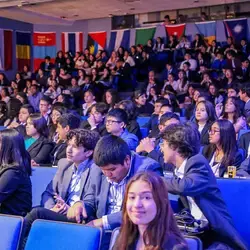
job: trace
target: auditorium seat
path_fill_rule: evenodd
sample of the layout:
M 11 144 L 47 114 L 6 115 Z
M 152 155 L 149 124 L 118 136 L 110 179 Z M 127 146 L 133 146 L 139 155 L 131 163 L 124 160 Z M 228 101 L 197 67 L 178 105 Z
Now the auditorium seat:
M 189 250 L 202 250 L 203 248 L 201 240 L 199 238 L 190 236 L 186 237 L 185 235 L 185 239 L 188 245 Z M 119 229 L 119 227 L 113 230 L 110 242 L 109 250 L 113 250 L 112 249 L 119 234 L 120 227 Z
M 141 135 L 142 135 L 142 139 L 146 138 L 147 137 L 149 133 L 148 128 L 142 127 L 140 127 Z
M 142 127 L 146 124 L 147 124 L 150 119 L 150 117 L 137 117 L 137 121 L 140 127 Z
M 227 206 L 229 212 L 233 219 L 236 228 L 242 237 L 248 245 L 250 250 L 250 212 L 249 214 L 250 208 L 250 201 L 249 196 L 250 184 L 250 180 L 242 179 L 224 179 L 220 178 L 216 180 L 222 193 L 222 196 Z
M 33 224 L 26 243 L 25 250 L 43 250 L 47 249 L 60 250 L 70 250 L 68 249 L 77 250 L 100 250 L 101 235 L 102 237 L 102 230 L 99 228 L 87 226 L 81 224 L 77 224 L 60 222 L 40 220 L 36 220 Z
M 41 200 L 41 196 L 42 194 L 45 190 L 50 181 L 52 180 L 57 170 L 57 168 L 47 167 L 33 167 L 32 170 L 31 183 L 32 181 L 32 205 L 33 207 L 41 205 L 40 204 Z
M 1 234 L 0 239 L 0 250 L 14 250 L 18 249 L 18 246 L 20 238 L 23 222 L 23 217 L 4 215 L 0 215 L 0 230 Z
M 84 121 L 88 119 L 88 116 L 81 116 L 81 120 Z

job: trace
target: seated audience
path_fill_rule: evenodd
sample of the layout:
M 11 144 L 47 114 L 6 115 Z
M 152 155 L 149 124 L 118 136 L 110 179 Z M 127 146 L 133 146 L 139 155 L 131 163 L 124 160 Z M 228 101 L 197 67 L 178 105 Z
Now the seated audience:
M 142 116 L 151 116 L 154 110 L 154 106 L 152 104 L 148 103 L 146 98 L 146 94 L 145 92 L 141 90 L 138 90 L 134 92 L 134 100 L 136 107 L 136 111 L 137 115 Z
M 115 108 L 108 112 L 105 122 L 107 132 L 111 134 L 121 138 L 122 139 L 127 143 L 130 150 L 135 150 L 138 144 L 138 140 L 137 136 L 131 133 L 130 134 L 126 128 L 127 123 L 128 125 L 128 116 L 125 110 L 117 108 Z
M 175 176 L 166 179 L 167 188 L 169 193 L 177 194 L 183 196 L 182 202 L 185 202 L 184 206 L 190 209 L 191 214 L 196 220 L 200 221 L 201 225 L 206 225 L 207 230 L 200 234 L 199 236 L 203 243 L 203 249 L 247 249 L 242 240 L 239 234 L 233 226 L 233 222 L 228 212 L 225 204 L 223 200 L 214 175 L 207 161 L 203 156 L 199 154 L 200 147 L 198 130 L 187 124 L 185 125 L 169 125 L 163 134 L 163 143 L 161 148 L 163 152 L 165 162 L 172 163 L 175 167 Z
M 119 235 L 116 240 L 113 250 L 140 249 L 188 249 L 187 245 L 182 235 L 177 226 L 168 197 L 168 191 L 164 179 L 158 176 L 154 173 L 147 172 L 137 173 L 134 177 L 132 177 L 126 187 L 122 212 L 122 224 Z
M 113 89 L 109 89 L 105 92 L 104 97 L 104 101 L 109 107 L 109 111 L 114 108 L 115 108 L 115 106 L 119 101 L 119 96 L 117 90 Z
M 83 110 L 82 112 L 83 116 L 87 116 L 92 105 L 96 104 L 95 97 L 95 95 L 93 91 L 89 89 L 90 90 L 87 90 L 84 94 L 84 99 L 85 103 L 83 104 L 82 105 L 82 110 Z
M 0 126 L 4 126 L 6 120 L 8 119 L 7 114 L 7 107 L 6 102 L 2 101 L 0 101 Z
M 54 145 L 53 144 L 48 138 L 49 133 L 45 118 L 41 115 L 36 113 L 37 114 L 31 114 L 28 119 L 27 121 L 26 130 L 27 136 L 29 136 L 29 138 L 25 140 L 25 147 L 26 149 L 29 153 L 31 157 L 31 162 L 32 166 L 38 166 L 42 164 L 50 164 L 50 153 L 53 149 Z
M 31 182 L 30 178 L 31 172 L 30 157 L 25 149 L 23 137 L 14 129 L 7 129 L 0 132 L 0 163 L 1 161 L 0 170 L 0 214 L 7 214 L 24 216 L 31 210 L 32 206 L 32 197 Z

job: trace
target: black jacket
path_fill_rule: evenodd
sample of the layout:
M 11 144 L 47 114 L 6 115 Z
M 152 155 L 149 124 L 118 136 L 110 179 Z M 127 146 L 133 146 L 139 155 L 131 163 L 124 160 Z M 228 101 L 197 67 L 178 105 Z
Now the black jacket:
M 24 216 L 31 210 L 32 206 L 32 196 L 31 181 L 29 176 L 25 173 L 18 167 L 9 167 L 0 170 L 0 213 L 7 214 L 15 215 Z
M 56 144 L 53 150 L 50 155 L 51 159 L 51 162 L 53 166 L 57 166 L 59 160 L 65 158 L 66 158 L 66 152 L 67 144 L 65 142 L 61 142 L 57 144 Z
M 41 136 L 26 150 L 28 151 L 30 155 L 32 160 L 33 160 L 38 164 L 51 164 L 50 158 L 50 154 L 54 147 L 54 143 L 42 136 Z
M 140 129 L 140 127 L 137 121 L 136 120 L 133 120 L 129 121 L 129 122 L 126 127 L 129 133 L 135 134 L 138 138 L 140 140 L 142 139 L 142 135 Z
M 102 123 L 98 125 L 97 128 L 94 129 L 94 131 L 98 132 L 100 136 L 103 136 L 108 134 L 108 132 L 107 131 L 104 123 Z M 85 129 L 86 129 L 90 130 L 91 128 L 91 127 L 88 121 L 86 120 L 84 121 L 82 121 L 80 125 L 80 128 Z

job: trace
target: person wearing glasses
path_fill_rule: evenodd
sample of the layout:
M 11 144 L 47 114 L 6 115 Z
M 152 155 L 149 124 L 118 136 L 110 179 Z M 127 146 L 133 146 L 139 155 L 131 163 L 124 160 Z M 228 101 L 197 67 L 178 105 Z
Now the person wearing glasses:
M 110 111 L 107 115 L 105 123 L 106 125 L 107 132 L 111 134 L 119 137 L 125 141 L 128 145 L 129 149 L 135 151 L 137 146 L 139 142 L 137 136 L 127 131 L 126 127 L 128 123 L 128 116 L 125 110 L 119 108 L 115 108 Z
M 217 184 L 216 179 L 208 162 L 199 152 L 200 148 L 200 135 L 196 126 L 192 126 L 192 124 L 178 125 L 174 124 L 169 126 L 164 132 L 162 136 L 163 142 L 161 149 L 164 155 L 164 161 L 173 164 L 175 167 L 175 175 L 170 178 L 166 178 L 166 183 L 169 194 L 170 193 L 181 196 L 181 201 L 185 208 L 189 210 L 194 219 L 206 224 L 207 228 L 199 236 L 203 243 L 203 249 L 211 249 L 215 250 L 224 249 L 247 249 L 239 234 L 235 228 L 232 219 L 227 210 L 226 205 L 222 198 L 221 193 Z M 212 131 L 218 131 L 219 127 L 216 128 L 212 126 Z M 231 123 L 231 127 L 233 130 L 233 126 Z
M 226 120 L 216 120 L 212 125 L 209 131 L 209 145 L 204 146 L 202 153 L 209 162 L 209 164 L 213 172 L 216 177 L 224 177 L 225 173 L 227 173 L 227 166 L 236 166 L 238 170 L 243 160 L 243 154 L 239 151 L 237 146 L 235 130 L 233 125 L 230 121 Z

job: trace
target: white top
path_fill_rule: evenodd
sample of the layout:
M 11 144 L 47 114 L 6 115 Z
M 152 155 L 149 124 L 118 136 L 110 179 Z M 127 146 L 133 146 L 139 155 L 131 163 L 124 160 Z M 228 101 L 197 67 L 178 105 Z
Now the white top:
M 219 173 L 220 163 L 218 163 L 214 165 L 215 155 L 215 153 L 214 153 L 212 158 L 211 159 L 209 164 L 215 176 L 215 177 L 219 177 Z
M 189 205 L 192 216 L 197 220 L 207 220 L 197 205 L 192 197 L 187 196 L 187 198 Z M 185 159 L 179 168 L 175 168 L 175 172 L 176 176 L 180 178 L 181 180 L 184 177 L 185 167 L 187 163 L 187 159 Z

